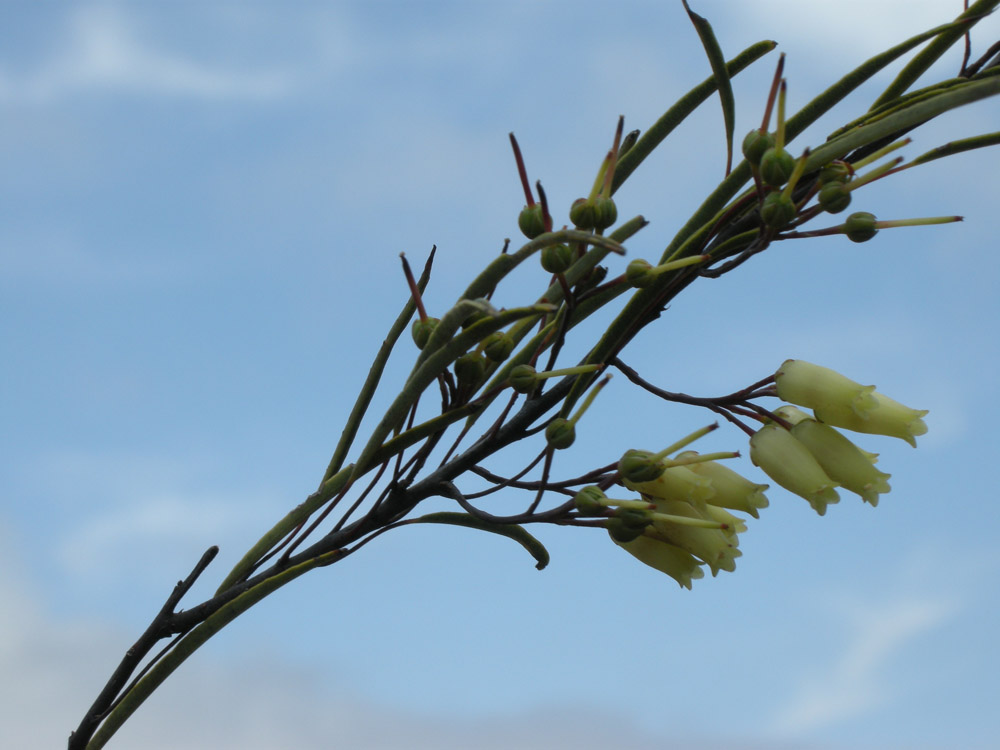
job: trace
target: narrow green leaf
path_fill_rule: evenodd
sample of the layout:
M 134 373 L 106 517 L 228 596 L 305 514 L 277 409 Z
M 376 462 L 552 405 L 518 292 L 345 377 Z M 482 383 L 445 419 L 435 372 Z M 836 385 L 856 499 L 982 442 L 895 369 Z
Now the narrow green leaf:
M 941 158 L 966 151 L 989 146 L 1000 145 L 1000 131 L 990 133 L 964 139 L 952 141 L 935 148 L 917 157 L 908 163 L 907 166 L 914 166 L 932 161 Z
M 321 482 L 320 486 L 340 470 L 376 390 L 386 363 L 399 337 L 406 328 L 415 310 L 415 301 L 410 297 L 386 336 L 370 368 L 368 375 L 345 425 L 338 443 Z M 431 271 L 435 250 L 432 249 L 417 284 L 419 290 L 423 292 L 427 285 Z
M 873 109 L 901 95 L 956 42 L 980 20 L 994 11 L 1000 4 L 1000 0 L 978 0 L 957 18 L 950 28 L 944 31 L 906 65 L 896 78 L 882 94 L 872 104 Z
M 807 170 L 817 169 L 835 159 L 842 158 L 852 151 L 885 138 L 893 137 L 900 132 L 917 126 L 943 113 L 972 102 L 1000 94 L 1000 77 L 991 77 L 947 89 L 936 96 L 918 102 L 886 116 L 872 123 L 856 128 L 828 141 L 811 152 L 806 165 Z
M 700 38 L 711 66 L 719 94 L 723 112 L 726 135 L 727 159 L 725 174 L 730 174 L 732 167 L 735 109 L 734 98 L 725 58 L 711 26 L 705 18 L 695 13 L 690 9 L 687 0 L 682 0 L 684 7 Z
M 717 84 L 714 76 L 708 78 L 679 99 L 648 129 L 642 135 L 631 149 L 621 157 L 616 167 L 612 188 L 612 192 L 616 191 L 639 165 L 677 126 L 716 90 Z M 777 43 L 771 41 L 761 41 L 751 46 L 729 61 L 726 67 L 727 76 L 731 79 L 761 57 L 774 49 Z
M 536 560 L 536 569 L 541 570 L 548 565 L 550 558 L 549 554 L 540 541 L 525 530 L 522 526 L 515 524 L 498 524 L 479 519 L 467 513 L 453 512 L 437 512 L 409 520 L 410 523 L 430 523 L 462 526 L 500 535 L 511 539 L 522 545 Z

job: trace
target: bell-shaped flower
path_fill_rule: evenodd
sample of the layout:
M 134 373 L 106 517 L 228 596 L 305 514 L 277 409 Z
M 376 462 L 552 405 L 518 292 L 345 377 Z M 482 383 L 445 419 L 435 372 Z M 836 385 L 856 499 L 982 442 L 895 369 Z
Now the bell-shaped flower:
M 692 589 L 692 579 L 702 578 L 704 573 L 698 560 L 688 552 L 659 538 L 655 530 L 649 530 L 647 533 L 629 541 L 621 542 L 612 537 L 613 541 L 642 562 L 674 578 L 681 587 Z
M 708 501 L 711 505 L 747 513 L 755 518 L 759 518 L 758 509 L 768 507 L 769 502 L 764 493 L 768 485 L 754 483 L 719 462 L 713 461 L 699 461 L 686 464 L 686 468 L 709 481 L 715 493 Z M 686 451 L 675 457 L 679 460 L 697 456 L 696 451 Z
M 656 498 L 668 498 L 681 500 L 702 506 L 716 495 L 716 490 L 708 477 L 701 476 L 693 471 L 690 466 L 670 466 L 657 478 L 646 482 L 636 483 L 625 479 L 624 484 L 631 490 Z
M 874 396 L 875 386 L 864 386 L 830 369 L 801 360 L 788 359 L 784 362 L 775 374 L 776 390 L 779 398 L 790 403 L 815 409 L 827 407 L 850 410 L 861 418 L 878 405 Z
M 904 440 L 916 448 L 916 437 L 927 433 L 927 425 L 922 419 L 929 411 L 912 409 L 877 392 L 873 394 L 877 406 L 862 416 L 849 408 L 833 405 L 814 407 L 814 414 L 819 421 L 835 426 L 858 432 L 896 437 Z
M 835 489 L 839 484 L 829 477 L 806 446 L 798 440 L 787 430 L 775 422 L 764 426 L 750 438 L 750 460 L 782 487 L 806 499 L 819 515 L 825 515 L 827 505 L 839 502 L 839 496 Z
M 747 528 L 741 520 L 719 508 L 704 505 L 697 507 L 688 501 L 643 495 L 657 506 L 651 530 L 662 540 L 683 549 L 708 564 L 714 577 L 720 570 L 735 571 L 735 558 L 742 554 L 737 547 L 738 543 L 737 533 Z M 727 528 L 709 528 L 683 523 L 684 519 L 690 519 L 696 522 L 707 522 L 714 525 L 726 525 Z M 657 515 L 669 516 L 672 520 L 660 520 Z
M 836 481 L 844 488 L 861 496 L 864 501 L 877 506 L 880 493 L 890 492 L 888 481 L 890 475 L 877 469 L 867 455 L 845 436 L 829 425 L 810 419 L 805 419 L 792 426 L 791 434 L 806 446 L 829 477 Z

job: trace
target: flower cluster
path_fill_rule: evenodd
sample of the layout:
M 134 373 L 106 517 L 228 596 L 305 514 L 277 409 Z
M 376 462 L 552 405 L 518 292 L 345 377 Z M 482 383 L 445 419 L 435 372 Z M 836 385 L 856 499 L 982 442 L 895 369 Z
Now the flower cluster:
M 738 545 L 738 534 L 746 530 L 746 522 L 729 511 L 736 510 L 758 518 L 758 509 L 767 507 L 769 501 L 763 493 L 767 485 L 753 483 L 714 459 L 737 457 L 737 453 L 701 455 L 693 451 L 685 451 L 672 458 L 665 458 L 677 445 L 659 454 L 633 450 L 627 452 L 619 463 L 619 473 L 625 486 L 641 495 L 645 510 L 630 508 L 618 511 L 608 523 L 609 533 L 615 542 L 643 562 L 671 576 L 683 587 L 691 588 L 692 580 L 703 577 L 702 565 L 707 565 L 714 576 L 721 570 L 735 571 L 735 559 L 741 555 Z
M 586 488 L 577 497 L 577 507 L 584 515 L 609 515 L 606 525 L 612 540 L 641 561 L 673 577 L 683 587 L 691 588 L 692 580 L 703 577 L 705 564 L 715 576 L 720 570 L 733 571 L 739 555 L 738 534 L 746 530 L 746 522 L 729 511 L 739 511 L 758 519 L 758 509 L 769 506 L 764 491 L 769 486 L 755 483 L 719 463 L 717 459 L 737 457 L 738 453 L 701 454 L 688 450 L 669 457 L 715 426 L 694 433 L 658 454 L 630 449 L 617 464 L 620 483 L 641 496 L 641 500 L 608 500 L 597 487 Z M 874 386 L 864 386 L 826 368 L 799 360 L 786 360 L 774 376 L 774 386 L 753 395 L 776 395 L 786 402 L 750 439 L 750 459 L 780 486 L 808 500 L 817 514 L 824 515 L 828 505 L 839 502 L 838 487 L 854 493 L 875 507 L 880 494 L 889 492 L 888 474 L 874 467 L 878 455 L 862 450 L 836 428 L 897 437 L 915 446 L 915 437 L 926 433 L 925 411 L 911 409 L 877 392 Z M 813 416 L 790 404 L 811 408 Z
M 774 413 L 784 424 L 774 421 L 762 427 L 750 440 L 750 457 L 770 478 L 786 489 L 808 500 L 817 513 L 824 515 L 828 505 L 839 501 L 837 486 L 860 495 L 865 502 L 877 505 L 879 494 L 889 492 L 888 475 L 874 467 L 875 455 L 862 450 L 835 428 L 901 438 L 916 447 L 915 438 L 928 430 L 922 418 L 928 411 L 911 409 L 877 392 L 874 386 L 864 386 L 830 369 L 803 361 L 790 359 L 783 363 L 775 375 L 775 390 L 778 397 L 787 402 L 813 409 L 813 417 L 792 406 L 782 407 Z

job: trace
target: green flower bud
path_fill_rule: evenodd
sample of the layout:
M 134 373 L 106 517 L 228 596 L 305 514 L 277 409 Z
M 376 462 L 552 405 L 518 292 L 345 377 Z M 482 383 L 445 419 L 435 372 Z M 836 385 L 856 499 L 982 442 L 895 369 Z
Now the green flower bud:
M 797 213 L 795 202 L 790 198 L 779 192 L 771 192 L 765 196 L 760 212 L 761 218 L 765 225 L 774 229 L 778 229 L 786 225 L 794 219 Z
M 473 390 L 481 384 L 485 376 L 487 361 L 484 356 L 476 352 L 469 352 L 457 358 L 454 363 L 454 371 L 459 387 L 467 392 Z
M 775 423 L 765 425 L 750 438 L 750 460 L 782 487 L 806 499 L 819 515 L 825 515 L 827 505 L 839 502 L 839 496 L 835 489 L 839 485 L 826 474 L 811 452 L 787 430 Z
M 820 185 L 824 185 L 831 182 L 847 182 L 851 177 L 851 169 L 845 162 L 833 162 L 822 169 L 817 178 Z
M 763 154 L 760 164 L 761 177 L 768 185 L 779 187 L 785 184 L 793 173 L 796 160 L 785 149 L 770 148 Z
M 603 514 L 607 506 L 603 503 L 607 500 L 605 493 L 596 485 L 591 485 L 580 489 L 577 493 L 574 498 L 577 510 L 583 515 L 588 516 L 598 516 Z
M 537 376 L 537 372 L 535 368 L 526 364 L 523 364 L 513 367 L 509 375 L 508 380 L 513 390 L 519 393 L 528 393 L 534 388 L 538 380 Z
M 545 433 L 546 440 L 550 447 L 559 450 L 568 448 L 575 442 L 575 427 L 572 422 L 564 418 L 556 417 L 546 426 Z
M 844 226 L 843 232 L 851 241 L 859 243 L 867 241 L 874 237 L 878 231 L 876 224 L 876 219 L 873 214 L 866 212 L 856 212 L 847 217 Z
M 541 204 L 536 203 L 530 206 L 525 206 L 520 213 L 518 219 L 518 225 L 523 234 L 529 239 L 533 239 L 545 232 L 545 223 Z
M 645 530 L 652 522 L 650 514 L 648 511 L 633 509 L 619 509 L 615 511 L 615 515 L 623 524 L 627 528 L 632 528 L 641 531 Z
M 638 528 L 633 525 L 629 525 L 622 519 L 618 517 L 613 517 L 607 521 L 606 527 L 611 537 L 616 543 L 623 544 L 642 537 L 643 533 L 643 528 Z
M 436 318 L 429 317 L 423 320 L 419 319 L 415 319 L 411 326 L 411 335 L 415 344 L 418 349 L 423 349 L 426 345 L 434 329 L 440 321 Z
M 851 203 L 851 194 L 844 182 L 830 181 L 823 185 L 818 194 L 818 202 L 823 209 L 829 213 L 834 214 L 839 213 L 846 209 Z
M 599 232 L 603 231 L 614 224 L 617 220 L 618 213 L 616 205 L 613 199 L 609 197 L 597 197 L 594 203 L 595 211 L 594 228 Z
M 619 473 L 623 480 L 637 484 L 654 480 L 660 476 L 665 470 L 663 462 L 654 458 L 654 454 L 646 451 L 632 449 L 627 451 L 620 460 L 618 466 Z
M 581 229 L 587 230 L 595 228 L 596 223 L 596 214 L 597 212 L 595 203 L 585 198 L 579 198 L 572 203 L 569 215 L 570 219 L 575 226 Z
M 625 278 L 627 283 L 636 288 L 643 288 L 650 285 L 656 279 L 656 274 L 652 273 L 653 266 L 648 261 L 641 259 L 633 259 L 627 266 L 625 274 Z
M 485 339 L 483 343 L 483 352 L 488 359 L 496 364 L 505 361 L 513 351 L 515 344 L 513 337 L 507 332 L 501 331 L 496 331 Z
M 564 244 L 557 244 L 545 247 L 541 251 L 541 264 L 544 270 L 553 274 L 560 274 L 565 272 L 572 264 L 574 260 L 574 255 L 572 249 L 568 246 Z
M 775 146 L 775 138 L 773 134 L 767 132 L 761 133 L 758 128 L 749 132 L 745 137 L 742 143 L 742 153 L 749 163 L 754 166 L 759 166 L 764 153 Z

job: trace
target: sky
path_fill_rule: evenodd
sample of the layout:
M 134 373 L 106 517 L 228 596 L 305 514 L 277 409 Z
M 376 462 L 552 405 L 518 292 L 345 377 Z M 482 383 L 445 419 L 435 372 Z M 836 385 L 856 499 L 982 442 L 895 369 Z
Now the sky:
M 60 747 L 129 646 L 210 544 L 222 551 L 182 606 L 206 599 L 248 545 L 316 487 L 374 353 L 406 297 L 398 253 L 420 264 L 433 244 L 439 249 L 425 303 L 440 315 L 511 236 L 523 201 L 506 134 L 516 132 L 530 173 L 560 206 L 587 192 L 621 113 L 628 128 L 644 129 L 711 70 L 680 2 L 503 2 L 6 3 L 0 11 L 0 345 L 4 362 L 0 404 L 0 700 L 7 708 L 0 739 L 5 747 Z M 1000 152 L 983 150 L 915 169 L 861 191 L 854 204 L 883 218 L 963 214 L 963 224 L 884 231 L 865 245 L 834 238 L 779 244 L 724 278 L 696 283 L 626 350 L 626 361 L 663 388 L 707 395 L 728 393 L 769 375 L 789 356 L 824 364 L 930 414 L 917 450 L 891 438 L 865 437 L 894 488 L 874 509 L 848 493 L 820 519 L 803 500 L 772 486 L 771 504 L 742 536 L 737 571 L 696 581 L 691 592 L 623 553 L 599 530 L 534 527 L 553 559 L 542 573 L 516 544 L 465 529 L 418 526 L 392 531 L 340 564 L 307 574 L 234 622 L 180 668 L 125 726 L 109 747 L 354 748 L 911 748 L 994 748 L 1000 556 L 996 551 L 995 402 L 988 401 L 1000 362 L 995 178 Z M 790 112 L 866 57 L 960 12 L 957 2 L 696 3 L 729 55 L 765 38 L 785 50 Z M 654 259 L 724 172 L 725 148 L 719 102 L 712 98 L 648 159 L 616 196 L 621 217 L 643 214 L 652 223 L 627 244 L 630 256 Z M 712 419 L 694 408 L 664 404 L 615 376 L 580 424 L 578 442 L 557 467 L 567 477 L 613 461 L 627 448 L 658 450 Z M 912 157 L 949 140 L 997 130 L 1000 102 L 980 102 L 929 124 L 903 153 Z M 738 135 L 758 125 L 776 57 L 773 53 L 735 80 Z M 875 79 L 792 145 L 812 145 L 868 107 L 899 66 Z M 547 279 L 531 263 L 497 294 L 506 306 L 532 301 Z M 371 411 L 384 409 L 414 356 L 404 340 Z M 747 452 L 744 433 L 724 425 L 696 447 Z M 1000 22 L 989 17 L 973 35 L 976 56 L 1000 36 Z M 526 501 L 519 493 L 500 493 L 488 510 L 515 513 Z M 601 332 L 597 319 L 567 345 L 578 353 Z M 950 77 L 961 63 L 957 49 L 928 77 Z M 767 480 L 743 457 L 732 465 L 758 482 Z

